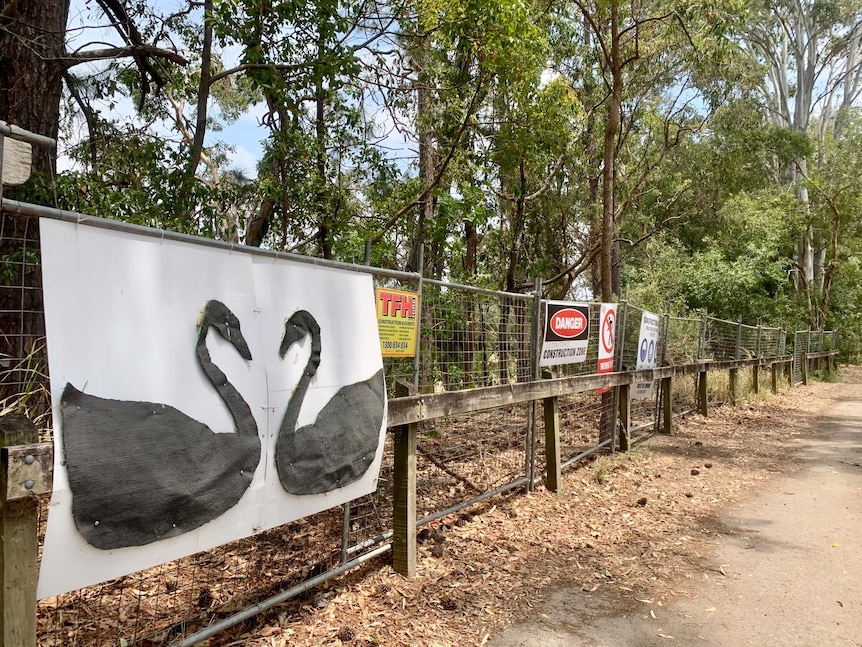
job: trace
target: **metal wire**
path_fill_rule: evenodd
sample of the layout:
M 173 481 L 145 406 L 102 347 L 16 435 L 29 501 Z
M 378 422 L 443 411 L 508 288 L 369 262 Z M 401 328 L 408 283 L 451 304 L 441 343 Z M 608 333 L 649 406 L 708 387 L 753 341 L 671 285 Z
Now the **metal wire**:
M 387 438 L 378 489 L 371 495 L 240 541 L 109 582 L 39 602 L 39 645 L 163 644 L 200 635 L 210 626 L 229 626 L 229 621 L 282 591 L 302 591 L 324 574 L 337 573 L 349 561 L 372 553 L 391 536 L 392 502 L 392 445 Z M 417 383 L 421 392 L 451 391 L 527 381 L 533 378 L 532 336 L 535 301 L 533 295 L 507 294 L 432 281 L 423 281 L 418 365 L 413 358 L 387 358 L 384 363 L 391 396 L 398 381 Z M 427 521 L 525 483 L 527 473 L 540 474 L 544 468 L 544 444 L 540 413 L 535 428 L 535 465 L 529 466 L 531 405 L 527 403 L 422 423 L 418 440 L 419 515 Z M 3 321 L 0 354 L 4 397 L 16 397 L 50 429 L 38 243 L 32 220 L 5 214 L 0 222 L 0 317 Z M 687 363 L 700 357 L 718 360 L 783 354 L 785 339 L 781 329 L 746 325 L 709 318 L 665 317 L 661 318 L 658 355 L 665 364 Z M 613 398 L 589 391 L 559 398 L 561 454 L 564 466 L 596 451 L 610 451 L 610 441 L 602 439 L 615 415 Z M 617 335 L 622 368 L 630 370 L 636 367 L 642 309 L 621 303 L 617 320 L 626 322 Z M 599 304 L 589 304 L 590 340 L 586 362 L 553 368 L 554 377 L 595 373 Z M 652 398 L 633 401 L 631 422 L 648 436 L 658 423 L 658 387 Z M 696 376 L 674 378 L 674 414 L 693 409 L 696 402 Z M 420 288 L 418 275 L 366 269 L 379 285 L 414 291 Z M 805 332 L 794 336 L 794 359 L 809 349 L 829 349 L 835 338 L 829 330 L 815 335 Z M 710 401 L 727 400 L 727 382 L 713 373 L 708 384 Z M 794 379 L 801 363 L 794 361 Z

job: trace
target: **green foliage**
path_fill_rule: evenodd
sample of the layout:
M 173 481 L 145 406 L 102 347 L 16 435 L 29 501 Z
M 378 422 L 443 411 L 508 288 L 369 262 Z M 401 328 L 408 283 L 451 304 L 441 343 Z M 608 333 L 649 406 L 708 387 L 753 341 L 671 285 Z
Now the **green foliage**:
M 828 321 L 847 330 L 862 330 L 859 214 L 862 204 L 862 125 L 854 109 L 823 115 L 816 134 L 775 126 L 762 93 L 766 57 L 740 45 L 756 29 L 768 39 L 777 33 L 778 18 L 797 11 L 786 3 L 764 5 L 735 0 L 620 3 L 608 0 L 574 4 L 500 0 L 418 0 L 412 3 L 367 3 L 356 0 L 228 0 L 216 3 L 206 23 L 215 36 L 211 75 L 237 68 L 210 86 L 201 87 L 205 37 L 202 5 L 168 14 L 163 3 L 140 1 L 127 7 L 145 41 L 184 52 L 188 66 L 157 60 L 161 91 L 148 93 L 139 68 L 122 59 L 71 69 L 62 125 L 74 143 L 66 152 L 76 166 L 50 183 L 37 178 L 18 195 L 64 208 L 190 233 L 239 241 L 249 221 L 270 207 L 263 245 L 355 261 L 363 259 L 366 240 L 375 240 L 371 263 L 402 270 L 421 241 L 434 275 L 495 288 L 529 289 L 537 275 L 545 280 L 548 295 L 594 297 L 598 281 L 595 258 L 601 236 L 605 134 L 611 91 L 619 81 L 622 122 L 613 136 L 612 234 L 620 246 L 614 260 L 630 300 L 656 310 L 706 310 L 720 318 L 804 322 L 807 305 L 794 288 L 796 244 L 805 231 L 823 248 L 833 287 Z M 828 61 L 843 61 L 858 6 L 825 0 L 804 7 Z M 230 170 L 231 150 L 218 140 L 222 128 L 255 110 L 265 151 L 253 179 Z M 204 150 L 196 172 L 191 170 L 199 93 L 209 105 Z M 808 208 L 801 208 L 787 187 L 798 160 L 807 160 Z M 419 170 L 397 158 L 417 147 L 420 134 L 430 167 Z M 415 204 L 429 184 L 433 216 L 420 224 Z M 397 127 L 408 143 L 393 151 L 381 143 Z M 0 264 L 0 281 L 15 282 L 14 257 Z M 619 46 L 619 61 L 610 61 L 611 43 Z

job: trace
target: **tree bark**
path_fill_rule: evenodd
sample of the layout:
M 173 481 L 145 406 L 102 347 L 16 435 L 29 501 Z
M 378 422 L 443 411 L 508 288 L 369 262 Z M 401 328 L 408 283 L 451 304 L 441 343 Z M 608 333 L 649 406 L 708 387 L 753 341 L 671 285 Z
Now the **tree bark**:
M 611 95 L 608 100 L 608 110 L 604 136 L 603 161 L 602 214 L 600 267 L 601 273 L 601 297 L 604 302 L 614 301 L 614 284 L 619 284 L 618 279 L 614 282 L 614 272 L 619 272 L 618 266 L 614 264 L 614 244 L 616 225 L 615 185 L 616 173 L 616 146 L 621 120 L 621 110 L 623 83 L 622 78 L 622 64 L 620 50 L 619 6 L 617 0 L 611 0 L 610 56 L 607 62 L 612 79 Z
M 69 0 L 0 0 L 0 119 L 35 133 L 56 139 L 58 135 L 64 64 L 66 22 L 69 9 Z M 39 238 L 38 220 L 10 214 L 1 214 L 3 237 L 0 243 L 0 258 L 9 259 L 17 274 L 8 287 L 0 284 L 0 316 L 0 357 L 9 362 L 0 392 L 0 399 L 26 397 L 27 386 L 36 374 L 47 375 L 47 369 L 44 365 L 44 322 L 41 287 L 42 281 L 38 260 Z M 56 157 L 53 150 L 32 146 L 33 168 L 37 173 L 52 174 L 56 169 Z M 6 189 L 3 197 L 14 197 L 15 189 Z
M 36 133 L 57 139 L 64 66 L 66 24 L 69 8 L 69 0 L 0 0 L 0 95 L 0 119 Z M 56 171 L 56 160 L 53 152 L 33 146 L 34 171 L 49 173 Z

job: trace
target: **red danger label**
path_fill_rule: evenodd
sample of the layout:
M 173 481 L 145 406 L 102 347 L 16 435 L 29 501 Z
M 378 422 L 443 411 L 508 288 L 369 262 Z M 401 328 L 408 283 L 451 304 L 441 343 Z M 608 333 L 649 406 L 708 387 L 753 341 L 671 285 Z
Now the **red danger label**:
M 556 312 L 550 319 L 550 327 L 553 333 L 560 337 L 568 339 L 576 337 L 583 333 L 587 326 L 588 322 L 583 313 L 578 310 L 571 308 L 566 308 Z

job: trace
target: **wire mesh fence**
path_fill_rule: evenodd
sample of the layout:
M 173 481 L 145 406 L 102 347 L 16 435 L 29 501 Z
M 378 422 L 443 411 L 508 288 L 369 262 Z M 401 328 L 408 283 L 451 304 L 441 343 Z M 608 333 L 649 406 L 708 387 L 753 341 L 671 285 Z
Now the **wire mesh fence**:
M 47 357 L 41 287 L 41 273 L 38 225 L 36 221 L 3 213 L 0 217 L 0 377 L 0 410 L 10 406 L 25 413 L 41 427 L 50 427 L 50 412 L 47 375 Z
M 388 437 L 377 491 L 346 504 L 224 546 L 105 583 L 40 601 L 38 619 L 40 645 L 166 645 L 206 628 L 278 592 L 333 569 L 389 539 L 392 533 L 392 443 Z M 527 382 L 534 378 L 542 312 L 535 295 L 503 293 L 415 278 L 394 279 L 367 267 L 377 285 L 421 293 L 419 358 L 385 358 L 384 365 L 391 398 L 399 381 L 417 386 L 421 394 Z M 515 487 L 545 469 L 541 403 L 526 403 L 422 422 L 418 438 L 418 508 L 421 523 L 499 491 Z M 7 216 L 0 223 L 0 317 L 3 321 L 0 354 L 3 396 L 21 402 L 44 429 L 51 430 L 39 269 L 38 236 L 32 220 Z M 784 338 L 781 330 L 704 318 L 662 316 L 655 353 L 659 364 L 678 365 L 705 358 L 718 360 L 783 354 Z M 615 418 L 614 394 L 592 391 L 566 395 L 559 399 L 561 456 L 564 464 L 601 445 Z M 645 311 L 631 304 L 619 304 L 617 338 L 618 367 L 633 371 L 638 365 L 641 319 Z M 552 368 L 552 378 L 596 373 L 600 303 L 589 306 L 590 341 L 585 361 Z M 659 425 L 659 389 L 656 383 L 650 396 L 632 402 L 632 426 L 648 436 Z M 697 399 L 697 375 L 674 378 L 672 409 L 675 415 L 695 409 Z M 797 335 L 793 349 L 827 348 L 835 337 L 829 333 L 801 340 Z M 709 397 L 712 402 L 727 401 L 727 379 L 710 376 Z
M 581 455 L 599 444 L 604 438 L 603 430 L 608 430 L 613 421 L 614 403 L 612 393 L 603 394 L 591 391 L 566 396 L 560 399 L 559 407 L 560 415 L 560 454 L 564 464 L 574 457 Z M 542 451 L 538 453 L 539 467 L 538 472 L 544 471 L 544 440 L 541 444 Z
M 810 331 L 796 331 L 794 335 L 793 366 L 792 372 L 794 385 L 802 384 L 803 380 L 803 363 L 808 352 L 810 337 Z
M 463 416 L 454 416 L 435 420 L 421 425 L 417 441 L 417 513 L 420 521 L 438 517 L 445 511 L 462 508 L 489 492 L 506 488 L 522 480 L 526 473 L 526 451 L 529 403 L 498 408 Z

